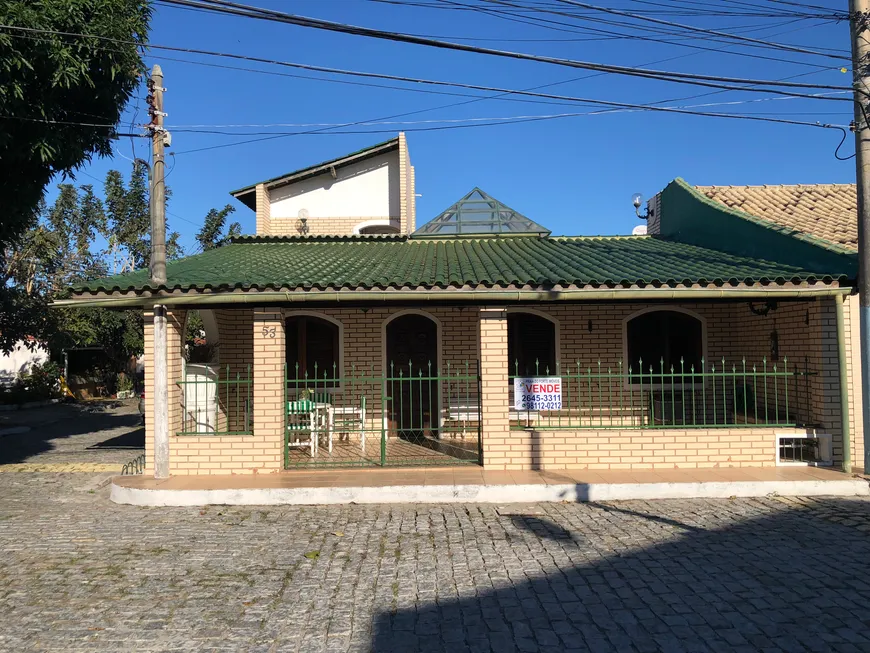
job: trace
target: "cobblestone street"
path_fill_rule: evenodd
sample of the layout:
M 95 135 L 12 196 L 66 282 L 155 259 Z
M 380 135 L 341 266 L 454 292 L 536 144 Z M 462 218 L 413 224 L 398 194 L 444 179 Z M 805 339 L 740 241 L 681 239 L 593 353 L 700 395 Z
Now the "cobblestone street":
M 144 427 L 138 412 L 136 400 L 99 400 L 95 401 L 54 405 L 0 413 L 0 430 L 24 426 L 30 431 L 0 436 L 0 472 L 19 471 L 120 471 L 121 466 L 144 451 Z
M 683 500 L 648 502 L 490 506 L 364 506 L 237 508 L 137 508 L 112 504 L 94 474 L 0 474 L 0 649 L 51 651 L 494 651 L 870 651 L 870 593 L 866 581 L 870 565 L 870 501 L 837 499 Z

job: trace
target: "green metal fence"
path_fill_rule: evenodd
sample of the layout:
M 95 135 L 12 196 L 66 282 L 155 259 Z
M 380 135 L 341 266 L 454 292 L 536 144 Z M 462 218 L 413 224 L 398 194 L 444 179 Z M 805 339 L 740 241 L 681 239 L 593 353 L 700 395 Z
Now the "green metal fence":
M 723 428 L 763 426 L 780 427 L 806 425 L 812 421 L 810 377 L 814 375 L 805 365 L 803 370 L 794 369 L 787 359 L 772 364 L 764 357 L 760 363 L 748 363 L 745 358 L 736 363 L 729 363 L 723 358 L 715 362 L 700 361 L 698 368 L 681 360 L 678 365 L 666 367 L 663 360 L 652 366 L 640 361 L 635 365 L 607 365 L 599 361 L 593 366 L 577 364 L 563 366 L 552 376 L 549 369 L 536 369 L 537 377 L 560 377 L 562 406 L 559 410 L 524 411 L 511 409 L 511 429 L 586 429 Z M 514 406 L 514 379 L 523 378 L 517 367 L 511 376 L 510 401 Z
M 229 366 L 224 367 L 197 365 L 197 373 L 190 372 L 195 366 L 189 366 L 184 378 L 178 385 L 181 391 L 182 417 L 181 428 L 177 435 L 249 435 L 253 433 L 253 387 L 250 366 L 233 372 Z
M 315 365 L 310 375 L 296 366 L 285 371 L 285 403 L 286 409 L 284 460 L 286 468 L 313 466 L 410 466 L 479 464 L 481 460 L 480 419 L 480 379 L 478 361 L 464 361 L 460 364 L 446 363 L 440 371 L 431 363 L 423 365 L 389 363 L 385 372 L 372 366 L 365 370 L 352 366 L 342 373 L 335 364 L 325 370 Z

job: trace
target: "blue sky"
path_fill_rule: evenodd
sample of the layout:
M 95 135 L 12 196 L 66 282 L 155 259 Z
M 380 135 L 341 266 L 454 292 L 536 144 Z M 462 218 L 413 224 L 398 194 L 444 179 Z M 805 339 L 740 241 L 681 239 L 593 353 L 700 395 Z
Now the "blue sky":
M 427 221 L 476 186 L 559 234 L 626 234 L 640 222 L 633 213 L 630 196 L 638 191 L 648 198 L 678 175 L 695 184 L 853 183 L 855 160 L 839 161 L 833 155 L 841 133 L 834 130 L 648 112 L 621 112 L 505 125 L 413 133 L 413 129 L 433 124 L 404 125 L 417 178 L 417 224 Z M 354 129 L 390 129 L 392 133 L 293 136 L 199 152 L 191 150 L 241 141 L 244 137 L 185 132 L 192 125 L 236 125 L 348 123 L 420 111 L 398 120 L 464 119 L 588 112 L 592 108 L 490 99 L 448 108 L 468 98 L 350 85 L 196 65 L 191 61 L 295 74 L 299 71 L 188 54 L 154 53 L 145 58 L 149 66 L 159 62 L 165 73 L 167 128 L 174 133 L 167 182 L 174 192 L 169 208 L 170 228 L 181 232 L 184 248 L 194 251 L 193 236 L 208 209 L 232 203 L 245 233 L 254 232 L 254 213 L 228 195 L 228 191 L 385 140 L 403 127 L 382 125 Z M 659 37 L 640 27 L 624 29 L 633 39 L 548 42 L 530 39 L 587 39 L 595 35 L 534 27 L 474 12 L 391 5 L 363 0 L 257 0 L 259 6 L 372 27 L 450 38 L 469 37 L 500 40 L 476 41 L 475 45 L 635 67 L 678 56 L 653 67 L 667 70 L 772 80 L 819 70 L 794 80 L 847 87 L 851 75 L 839 72 L 840 61 L 786 52 L 729 46 L 729 50 L 816 64 L 829 69 L 703 51 L 648 41 Z M 588 71 L 362 38 L 249 19 L 156 6 L 150 42 L 334 67 L 522 89 L 588 76 Z M 849 48 L 847 24 L 804 20 L 659 15 L 663 18 L 713 29 L 769 27 L 745 35 L 812 47 Z M 601 74 L 550 88 L 546 92 L 634 103 L 646 103 L 710 93 L 713 89 Z M 774 117 L 848 125 L 851 103 L 794 99 L 707 108 L 712 111 L 765 112 Z M 112 158 L 95 161 L 78 176 L 79 183 L 92 183 L 112 168 L 128 171 L 135 146 L 124 138 Z M 772 98 L 769 94 L 726 92 L 666 104 L 676 106 Z M 144 99 L 133 101 L 126 115 L 127 126 L 147 121 Z M 610 0 L 606 5 L 627 10 L 655 10 L 663 7 L 634 0 Z M 663 2 L 688 9 L 700 5 L 728 7 L 728 2 Z M 702 36 L 685 43 L 714 48 L 726 47 Z M 137 139 L 134 155 L 148 156 L 148 140 Z M 262 132 L 270 128 L 212 128 L 225 131 Z M 842 9 L 845 3 L 820 0 L 814 3 Z M 577 27 L 616 28 L 577 20 Z M 851 155 L 854 145 L 850 136 L 841 152 Z M 785 5 L 765 4 L 776 11 L 789 10 Z

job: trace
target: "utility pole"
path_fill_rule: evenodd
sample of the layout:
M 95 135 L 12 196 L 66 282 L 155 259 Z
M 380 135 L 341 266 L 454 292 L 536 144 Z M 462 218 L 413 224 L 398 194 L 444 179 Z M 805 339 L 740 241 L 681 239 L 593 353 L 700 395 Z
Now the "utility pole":
M 870 105 L 868 94 L 870 90 L 870 41 L 870 30 L 870 0 L 850 0 L 850 25 L 852 52 L 857 191 L 859 270 L 858 276 L 860 325 L 860 343 L 864 445 L 864 464 L 865 474 L 870 468 L 870 440 L 867 436 L 870 419 L 870 193 L 870 126 L 867 121 Z
M 164 91 L 162 70 L 159 65 L 154 65 L 148 85 L 149 91 L 149 112 L 151 119 L 149 126 L 152 139 L 152 167 L 150 197 L 151 239 L 151 254 L 150 269 L 152 286 L 156 288 L 166 284 L 165 207 L 165 172 L 164 149 L 169 134 L 164 129 L 163 95 Z M 155 303 L 154 308 L 154 387 L 153 391 L 154 471 L 155 478 L 167 478 L 169 474 L 169 446 L 166 307 Z

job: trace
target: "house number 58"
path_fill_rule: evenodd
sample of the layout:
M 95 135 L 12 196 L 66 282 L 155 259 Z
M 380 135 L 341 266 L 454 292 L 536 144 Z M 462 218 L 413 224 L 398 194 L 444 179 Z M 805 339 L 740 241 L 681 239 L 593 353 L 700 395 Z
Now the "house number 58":
M 276 338 L 276 327 L 272 326 L 273 327 L 262 327 L 262 333 L 263 337 L 270 338 Z

